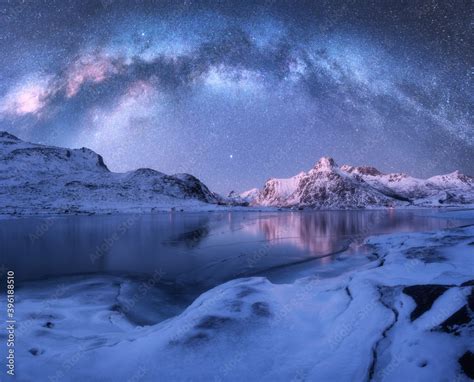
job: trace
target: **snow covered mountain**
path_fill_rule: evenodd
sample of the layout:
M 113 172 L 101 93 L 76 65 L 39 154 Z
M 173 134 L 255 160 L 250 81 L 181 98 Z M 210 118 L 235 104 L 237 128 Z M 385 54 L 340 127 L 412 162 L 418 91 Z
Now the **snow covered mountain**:
M 254 204 L 255 200 L 259 197 L 260 190 L 256 188 L 254 188 L 241 193 L 240 194 L 234 191 L 230 192 L 227 197 L 227 201 L 229 204 L 246 206 Z
M 219 203 L 219 196 L 210 191 L 205 185 L 192 175 L 186 174 L 167 175 L 149 168 L 144 168 L 124 173 L 110 172 L 101 156 L 88 148 L 70 149 L 27 143 L 6 132 L 0 132 L 0 214 L 45 212 L 56 213 L 108 211 L 123 210 L 142 210 L 178 208 L 190 206 L 206 208 L 206 203 Z
M 403 173 L 393 173 L 385 174 L 372 167 L 355 167 L 344 165 L 341 170 L 353 175 L 359 176 L 366 182 L 376 189 L 388 195 L 401 199 L 405 199 L 416 205 L 425 206 L 432 206 L 474 203 L 474 178 L 463 174 L 458 171 L 449 174 L 436 176 L 426 179 L 415 178 Z
M 210 209 L 209 203 L 218 204 L 305 208 L 342 209 L 400 206 L 447 206 L 474 204 L 474 178 L 457 172 L 425 179 L 414 178 L 402 173 L 385 174 L 372 167 L 338 166 L 332 158 L 322 157 L 311 170 L 286 179 L 269 179 L 261 190 L 255 189 L 239 194 L 232 192 L 226 199 L 212 192 L 201 181 L 189 174 L 167 175 L 152 169 L 144 168 L 124 173 L 110 172 L 101 156 L 87 148 L 71 149 L 28 143 L 6 132 L 0 132 L 0 214 L 71 213 L 166 210 L 174 209 Z
M 310 171 L 301 173 L 289 179 L 271 179 L 267 181 L 257 200 L 257 204 L 268 206 L 277 206 L 323 208 L 362 208 L 370 206 L 388 206 L 392 203 L 392 199 L 370 186 L 361 178 L 341 171 L 332 158 L 322 157 Z
M 474 203 L 474 178 L 462 174 L 456 171 L 450 174 L 433 177 L 425 180 L 414 178 L 402 173 L 385 174 L 372 167 L 355 167 L 347 165 L 339 167 L 332 158 L 322 157 L 311 170 L 286 179 L 277 179 L 273 178 L 267 181 L 262 189 L 251 204 L 264 206 L 310 208 L 339 208 L 343 209 L 416 205 L 423 206 L 457 205 Z

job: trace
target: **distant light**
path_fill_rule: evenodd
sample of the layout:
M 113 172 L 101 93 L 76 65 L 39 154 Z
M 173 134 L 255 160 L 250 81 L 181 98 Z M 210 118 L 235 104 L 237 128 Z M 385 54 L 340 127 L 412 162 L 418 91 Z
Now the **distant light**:
M 231 154 L 229 155 L 230 159 L 233 159 L 233 155 Z

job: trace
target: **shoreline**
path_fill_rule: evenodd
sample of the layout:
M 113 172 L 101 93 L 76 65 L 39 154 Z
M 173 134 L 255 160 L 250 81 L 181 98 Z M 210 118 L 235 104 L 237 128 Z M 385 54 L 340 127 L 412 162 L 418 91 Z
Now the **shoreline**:
M 391 207 L 358 208 L 336 209 L 313 209 L 309 208 L 303 209 L 295 209 L 283 207 L 265 207 L 223 206 L 211 204 L 202 206 L 185 209 L 184 208 L 176 209 L 155 207 L 150 209 L 146 208 L 136 208 L 108 209 L 91 211 L 85 210 L 81 210 L 66 212 L 54 212 L 48 213 L 44 211 L 20 213 L 4 213 L 0 212 L 0 220 L 28 218 L 57 218 L 79 216 L 77 217 L 94 216 L 144 215 L 186 214 L 207 213 L 207 214 L 236 212 L 253 213 L 265 213 L 269 212 L 286 213 L 303 213 L 326 212 L 354 212 L 387 211 L 440 211 L 445 212 L 474 211 L 474 205 L 440 206 L 413 206 Z M 212 209 L 208 208 L 212 205 Z

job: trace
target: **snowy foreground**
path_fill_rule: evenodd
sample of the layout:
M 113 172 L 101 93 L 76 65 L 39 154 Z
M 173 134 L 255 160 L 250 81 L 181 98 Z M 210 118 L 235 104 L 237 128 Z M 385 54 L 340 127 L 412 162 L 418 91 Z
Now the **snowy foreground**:
M 329 381 L 469 381 L 473 376 L 474 331 L 473 321 L 474 297 L 474 226 L 429 233 L 401 234 L 372 237 L 365 242 L 371 248 L 370 261 L 329 278 L 314 274 L 289 284 L 274 284 L 260 277 L 233 280 L 206 292 L 189 305 L 184 299 L 173 298 L 157 286 L 161 276 L 157 274 L 145 281 L 110 276 L 86 278 L 80 277 L 28 284 L 17 290 L 17 335 L 16 369 L 18 381 Z

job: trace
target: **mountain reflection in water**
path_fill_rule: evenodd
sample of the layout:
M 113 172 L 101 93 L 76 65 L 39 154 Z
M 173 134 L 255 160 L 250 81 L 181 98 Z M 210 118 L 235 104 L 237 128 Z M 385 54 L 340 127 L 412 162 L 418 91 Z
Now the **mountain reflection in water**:
M 361 242 L 366 236 L 381 233 L 436 230 L 466 223 L 450 219 L 436 218 L 437 211 L 374 210 L 370 211 L 226 212 L 202 213 L 166 213 L 146 215 L 73 216 L 47 219 L 29 218 L 0 221 L 0 260 L 7 268 L 16 270 L 18 281 L 64 275 L 90 273 L 137 275 L 152 274 L 158 270 L 162 271 L 166 280 L 186 284 L 205 282 L 215 284 L 237 277 L 256 274 L 272 268 L 305 261 L 339 251 L 354 241 Z M 331 257 L 326 257 L 322 264 L 333 261 Z

